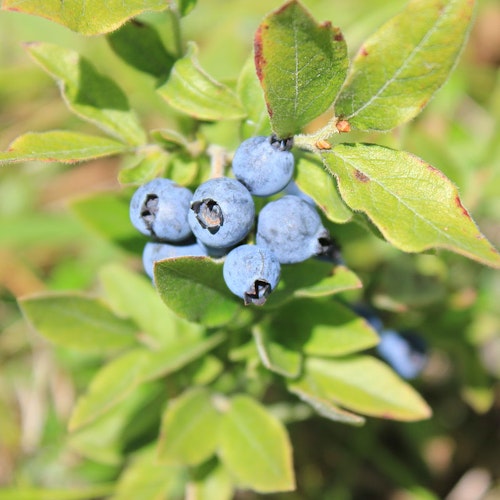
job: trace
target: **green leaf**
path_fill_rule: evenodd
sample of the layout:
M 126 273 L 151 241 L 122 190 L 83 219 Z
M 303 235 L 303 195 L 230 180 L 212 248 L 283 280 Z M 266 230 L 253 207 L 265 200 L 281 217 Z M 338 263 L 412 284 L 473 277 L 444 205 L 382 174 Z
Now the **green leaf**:
M 294 297 L 318 297 L 329 296 L 344 291 L 362 288 L 362 283 L 356 274 L 342 265 L 337 265 L 332 269 L 330 274 L 313 285 L 300 288 L 294 291 Z
M 125 152 L 128 148 L 121 143 L 105 138 L 76 132 L 62 131 L 57 130 L 40 133 L 26 133 L 14 140 L 10 145 L 8 151 L 0 153 L 0 164 L 14 162 L 37 161 L 72 163 L 113 155 Z
M 136 341 L 136 328 L 134 324 L 113 314 L 101 301 L 93 298 L 68 293 L 35 295 L 20 299 L 19 304 L 24 314 L 38 332 L 48 340 L 58 345 L 87 352 L 107 352 L 134 345 Z
M 96 373 L 89 387 L 87 393 L 80 397 L 72 413 L 69 423 L 69 431 L 74 431 L 92 422 L 97 418 L 113 408 L 130 394 L 138 384 L 140 374 L 147 360 L 147 351 L 143 349 L 137 349 L 126 353 L 108 363 Z
M 364 130 L 378 130 L 387 131 L 412 119 L 418 114 L 438 89 L 443 85 L 454 66 L 466 41 L 470 25 L 474 4 L 473 0 L 451 0 L 444 3 L 440 0 L 411 0 L 404 11 L 389 21 L 365 42 L 360 49 L 353 63 L 346 85 L 336 101 L 335 108 L 336 114 L 349 121 L 352 126 Z
M 303 127 L 327 110 L 333 102 L 346 76 L 348 63 L 346 43 L 339 29 L 333 28 L 329 22 L 318 25 L 315 21 L 299 2 L 292 0 L 265 18 L 256 32 L 254 43 L 257 74 L 263 88 L 273 131 L 281 138 L 290 137 L 301 131 Z
M 353 357 L 331 359 L 307 358 L 304 365 L 304 375 L 297 381 L 293 381 L 288 385 L 292 392 L 314 393 L 321 400 L 327 400 L 357 412 L 376 417 L 406 421 L 415 421 L 427 418 L 431 415 L 431 410 L 420 396 L 410 385 L 403 381 L 386 365 L 380 361 L 370 356 L 351 356 Z
M 186 16 L 189 12 L 191 12 L 196 5 L 197 1 L 197 0 L 176 0 L 177 8 L 182 16 Z
M 500 255 L 480 232 L 469 214 L 462 204 L 455 186 L 438 170 L 427 164 L 423 160 L 404 151 L 398 151 L 372 144 L 339 144 L 331 151 L 321 153 L 326 167 L 337 177 L 340 193 L 347 204 L 354 210 L 366 213 L 388 241 L 402 250 L 410 252 L 419 252 L 435 247 L 448 249 L 491 266 L 500 267 Z
M 183 367 L 189 363 L 199 358 L 226 339 L 226 335 L 222 332 L 205 337 L 198 335 L 193 335 L 191 331 L 191 334 L 170 343 L 165 347 L 157 351 L 151 352 L 147 355 L 147 360 L 140 375 L 140 381 L 147 381 L 156 379 L 167 375 Z M 194 328 L 199 325 L 193 325 Z
M 147 239 L 137 232 L 130 222 L 129 210 L 130 202 L 130 195 L 122 191 L 117 192 L 102 192 L 72 201 L 70 205 L 72 211 L 84 224 L 107 240 L 111 241 L 125 250 L 141 255 Z
M 241 102 L 245 109 L 247 115 L 242 124 L 242 132 L 241 134 L 243 139 L 256 136 L 267 136 L 271 134 L 271 128 L 263 91 L 256 73 L 253 58 L 249 58 L 245 63 L 239 76 L 237 87 L 237 92 Z
M 197 47 L 192 41 L 188 46 L 187 54 L 175 63 L 166 83 L 157 89 L 159 93 L 167 102 L 170 106 L 199 120 L 228 120 L 239 119 L 245 117 L 245 112 L 236 94 L 228 87 L 215 80 L 202 69 L 197 59 Z
M 67 27 L 72 30 L 85 35 L 97 35 L 112 31 L 116 29 L 130 18 L 148 10 L 161 11 L 167 7 L 165 0 L 108 0 L 104 9 L 101 0 L 82 0 L 78 1 L 44 0 L 2 0 L 2 9 L 16 11 L 43 17 Z
M 262 364 L 268 369 L 283 376 L 292 378 L 297 377 L 300 373 L 302 362 L 302 357 L 301 353 L 288 348 L 280 343 L 274 342 L 269 337 L 267 329 L 260 325 L 258 325 L 252 330 L 257 350 Z
M 82 57 L 76 52 L 51 43 L 39 42 L 26 44 L 26 49 L 38 64 L 57 81 L 68 108 L 77 115 L 101 128 L 108 133 L 131 145 L 143 144 L 146 140 L 146 135 L 135 114 L 130 109 L 127 97 L 118 85 L 111 79 L 100 74 L 88 60 Z
M 30 487 L 0 488 L 0 498 L 4 500 L 87 500 L 90 498 L 99 498 L 108 496 L 112 492 L 114 485 L 111 484 L 107 485 L 83 486 L 73 489 L 46 489 Z
M 295 487 L 295 482 L 292 461 L 292 450 L 286 430 L 280 421 L 273 416 L 255 400 L 247 396 L 239 395 L 231 399 L 229 408 L 224 415 L 219 430 L 219 456 L 223 464 L 241 486 L 250 488 L 261 493 L 281 491 L 292 491 Z
M 277 307 L 298 297 L 311 297 L 332 295 L 343 291 L 360 288 L 362 284 L 358 277 L 351 271 L 342 266 L 335 266 L 330 263 L 323 261 L 314 259 L 310 259 L 301 263 L 290 265 L 282 265 L 280 282 L 268 299 L 266 303 L 266 308 Z
M 151 428 L 157 428 L 165 398 L 164 382 L 150 383 L 137 386 L 121 401 L 91 422 L 80 429 L 71 433 L 68 439 L 69 447 L 80 455 L 91 460 L 101 463 L 114 466 L 122 466 L 127 447 Z M 137 418 L 138 414 L 142 418 Z
M 293 393 L 303 401 L 308 404 L 320 415 L 331 420 L 353 425 L 361 425 L 366 421 L 363 417 L 347 411 L 340 408 L 324 396 L 323 392 L 315 385 L 314 381 L 309 378 L 307 381 L 303 380 L 298 383 L 292 383 L 288 386 L 289 391 Z
M 310 156 L 301 155 L 296 162 L 295 177 L 295 182 L 302 191 L 314 200 L 319 209 L 321 209 L 327 218 L 335 223 L 345 223 L 351 220 L 353 214 L 343 201 L 331 176 L 317 159 Z
M 162 420 L 161 433 L 158 445 L 158 458 L 163 463 L 188 465 L 192 466 L 200 464 L 214 454 L 218 445 L 219 436 L 218 432 L 221 416 L 213 406 L 209 391 L 203 388 L 196 388 L 188 391 L 169 403 Z
M 214 464 L 209 463 L 209 470 L 205 471 L 205 467 L 200 467 L 204 470 L 195 473 L 193 478 L 188 484 L 186 488 L 189 493 L 189 500 L 231 500 L 234 496 L 234 490 L 231 478 L 225 468 L 219 463 Z
M 110 264 L 102 269 L 99 276 L 110 304 L 120 315 L 131 318 L 138 326 L 146 344 L 153 348 L 165 347 L 174 341 L 181 340 L 188 333 L 190 337 L 195 333 L 199 334 L 203 329 L 199 326 L 182 320 L 170 310 L 160 298 L 150 280 L 129 270 L 125 267 L 118 264 Z
M 167 167 L 169 159 L 169 155 L 161 150 L 151 148 L 143 153 L 138 162 L 129 167 L 119 170 L 118 179 L 121 184 L 131 184 L 139 186 L 148 182 L 157 177 L 161 177 Z
M 222 264 L 207 257 L 183 257 L 158 262 L 155 266 L 155 281 L 159 294 L 166 304 L 180 316 L 190 321 L 197 322 L 209 327 L 219 326 L 229 322 L 241 306 L 233 297 L 225 284 L 222 274 Z
M 159 464 L 156 457 L 156 449 L 153 447 L 140 451 L 126 467 L 124 471 L 120 476 L 117 483 L 115 493 L 110 500 L 128 500 L 132 499 L 151 500 L 161 500 L 169 498 L 180 498 L 183 486 L 185 472 L 182 468 L 178 466 Z
M 146 23 L 135 20 L 124 25 L 119 29 L 107 35 L 107 40 L 113 51 L 128 64 L 138 70 L 151 75 L 159 79 L 164 78 L 169 74 L 174 62 L 174 57 L 168 53 L 155 27 Z
M 325 356 L 339 356 L 352 353 L 375 346 L 380 338 L 365 320 L 357 315 L 348 308 L 333 300 L 325 301 L 319 301 L 315 299 L 300 299 L 286 304 L 276 312 L 266 326 L 266 330 L 269 336 L 275 341 L 290 349 L 303 352 L 310 355 Z

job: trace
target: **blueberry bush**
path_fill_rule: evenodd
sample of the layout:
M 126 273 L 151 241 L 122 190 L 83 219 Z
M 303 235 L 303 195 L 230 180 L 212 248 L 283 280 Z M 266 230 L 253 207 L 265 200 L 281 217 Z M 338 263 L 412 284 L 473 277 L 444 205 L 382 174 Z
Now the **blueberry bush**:
M 471 32 L 474 22 L 499 14 L 492 4 L 463 0 L 355 1 L 219 2 L 215 0 L 126 0 L 118 2 L 40 0 L 1 0 L 0 24 L 14 21 L 24 35 L 40 29 L 42 41 L 24 40 L 23 49 L 37 66 L 0 70 L 0 105 L 6 109 L 5 150 L 0 155 L 3 262 L 0 273 L 6 316 L 0 343 L 0 376 L 0 461 L 7 464 L 0 497 L 13 500 L 109 498 L 113 500 L 141 499 L 322 498 L 442 498 L 471 473 L 482 474 L 483 488 L 495 494 L 494 472 L 499 460 L 485 452 L 494 434 L 489 423 L 497 417 L 500 361 L 498 187 L 500 117 L 498 63 Z M 486 59 L 480 71 L 468 70 L 475 46 Z

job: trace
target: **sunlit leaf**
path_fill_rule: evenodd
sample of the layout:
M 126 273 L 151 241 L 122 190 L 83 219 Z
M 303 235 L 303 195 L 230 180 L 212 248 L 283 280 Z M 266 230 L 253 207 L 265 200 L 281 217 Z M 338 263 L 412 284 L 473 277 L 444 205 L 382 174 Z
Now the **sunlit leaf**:
M 292 0 L 264 18 L 256 33 L 254 42 L 256 71 L 264 92 L 269 116 L 273 130 L 279 137 L 286 138 L 300 132 L 302 128 L 329 108 L 333 102 L 345 78 L 348 64 L 346 43 L 339 29 L 333 28 L 329 21 L 319 25 L 298 1 Z
M 219 453 L 220 459 L 236 480 L 241 487 L 249 487 L 260 493 L 293 490 L 295 486 L 294 474 L 292 464 L 291 447 L 287 433 L 282 423 L 273 416 L 263 407 L 253 399 L 248 396 L 239 395 L 232 398 L 229 403 L 229 408 L 224 415 L 220 427 L 220 439 Z
M 127 320 L 118 317 L 114 314 L 99 300 L 81 295 L 66 293 L 58 294 L 43 294 L 26 297 L 19 300 L 20 307 L 26 317 L 40 334 L 55 344 L 78 350 L 94 352 L 107 352 L 136 344 L 136 328 L 134 324 Z
M 222 417 L 213 405 L 209 391 L 203 388 L 197 388 L 188 391 L 169 403 L 162 420 L 161 435 L 158 444 L 158 457 L 161 462 L 175 464 L 196 465 L 207 459 L 215 453 L 219 439 L 218 428 Z
M 326 400 L 356 412 L 371 416 L 406 421 L 414 421 L 428 418 L 431 414 L 431 410 L 418 393 L 408 384 L 402 380 L 384 363 L 370 356 L 353 356 L 351 357 L 330 359 L 312 358 L 305 359 L 304 373 L 300 379 L 289 383 L 289 388 L 294 392 L 307 394 L 311 393 L 320 400 Z
M 104 33 L 114 30 L 130 18 L 148 10 L 161 11 L 167 7 L 165 0 L 108 0 L 104 9 L 102 1 L 97 0 L 2 0 L 2 9 L 16 11 L 39 16 L 52 20 L 84 35 L 95 35 Z
M 125 152 L 127 148 L 124 144 L 110 139 L 76 132 L 62 131 L 56 131 L 37 133 L 27 133 L 19 137 L 10 144 L 8 151 L 0 153 L 0 164 L 14 162 L 37 161 L 72 163 L 113 155 Z
M 367 130 L 389 130 L 410 120 L 417 115 L 446 80 L 454 66 L 467 38 L 474 5 L 474 0 L 452 0 L 445 2 L 438 0 L 411 0 L 404 11 L 389 21 L 362 45 L 353 63 L 346 85 L 335 104 L 336 114 L 341 116 L 357 128 Z
M 321 153 L 325 165 L 338 180 L 339 190 L 345 202 L 354 210 L 366 213 L 387 240 L 400 249 L 411 252 L 419 252 L 435 247 L 443 248 L 454 251 L 491 266 L 500 267 L 500 255 L 480 232 L 467 210 L 463 207 L 456 186 L 438 170 L 427 164 L 422 159 L 403 151 L 398 151 L 372 144 L 339 144 L 331 151 Z
M 74 51 L 54 44 L 43 42 L 34 42 L 26 45 L 26 49 L 38 64 L 58 82 L 65 101 L 70 110 L 81 117 L 128 144 L 133 145 L 143 144 L 147 138 L 135 114 L 130 108 L 127 97 L 118 85 L 110 78 L 99 73 L 90 62 Z
M 175 109 L 201 120 L 228 120 L 241 118 L 245 117 L 245 112 L 236 94 L 227 86 L 213 79 L 200 65 L 196 56 L 197 52 L 196 46 L 193 42 L 189 44 L 187 53 L 184 58 L 178 60 L 174 65 L 166 83 L 157 89 L 160 95 Z

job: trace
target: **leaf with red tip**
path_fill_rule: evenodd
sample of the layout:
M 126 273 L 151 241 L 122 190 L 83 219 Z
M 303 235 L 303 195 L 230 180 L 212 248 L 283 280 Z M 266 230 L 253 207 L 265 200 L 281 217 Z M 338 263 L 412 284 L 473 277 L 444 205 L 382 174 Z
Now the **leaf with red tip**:
M 335 28 L 329 23 L 318 24 L 298 1 L 292 0 L 267 16 L 260 25 L 255 35 L 254 44 L 256 70 L 264 92 L 268 111 L 274 133 L 281 138 L 286 138 L 300 132 L 304 126 L 327 110 L 333 102 L 345 78 L 348 64 L 346 43 L 339 29 Z
M 461 202 L 456 186 L 441 172 L 408 152 L 393 150 L 376 144 L 339 144 L 332 150 L 321 153 L 326 168 L 337 178 L 340 194 L 346 203 L 352 210 L 364 212 L 378 228 L 386 239 L 401 250 L 412 252 L 419 252 L 432 248 L 444 248 L 466 256 L 487 265 L 500 268 L 500 255 L 482 234 Z

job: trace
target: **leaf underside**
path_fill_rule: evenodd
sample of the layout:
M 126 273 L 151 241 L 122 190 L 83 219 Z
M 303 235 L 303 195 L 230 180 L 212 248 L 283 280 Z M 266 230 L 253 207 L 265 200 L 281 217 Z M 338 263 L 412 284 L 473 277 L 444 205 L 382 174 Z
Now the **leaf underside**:
M 351 209 L 365 213 L 390 243 L 404 251 L 411 252 L 421 252 L 431 248 L 442 248 L 456 252 L 490 266 L 500 267 L 500 255 L 482 234 L 461 202 L 456 186 L 441 172 L 412 154 L 372 144 L 340 144 L 330 151 L 321 152 L 325 166 L 337 179 L 341 196 Z
M 21 12 L 46 18 L 84 35 L 96 35 L 106 33 L 116 29 L 132 17 L 149 10 L 161 11 L 167 8 L 166 0 L 107 0 L 104 7 L 102 0 L 2 0 L 2 9 Z

